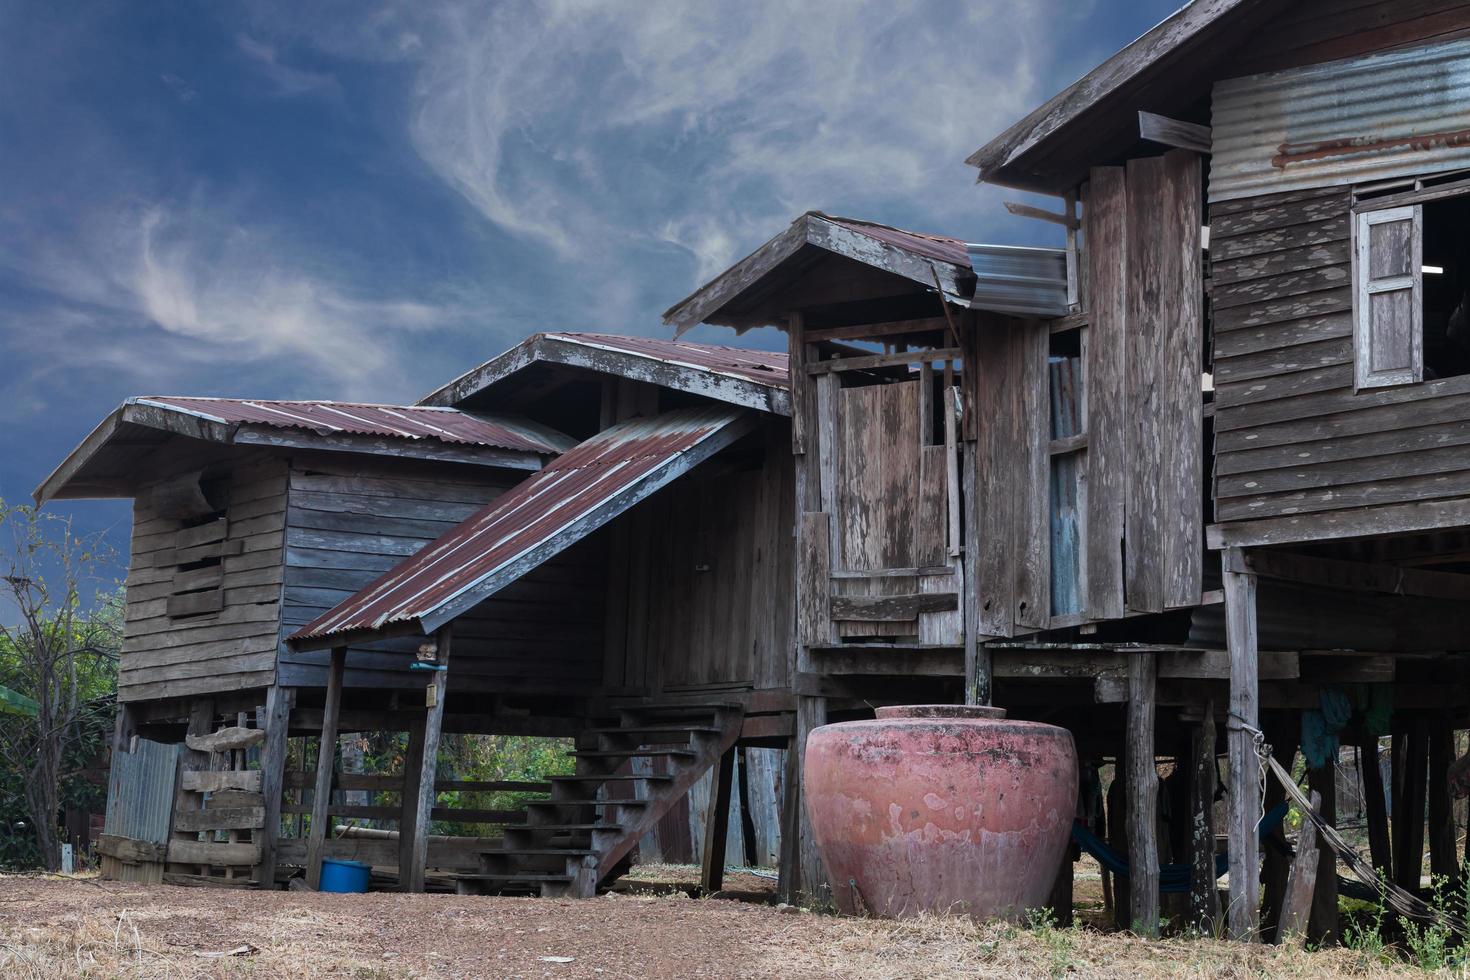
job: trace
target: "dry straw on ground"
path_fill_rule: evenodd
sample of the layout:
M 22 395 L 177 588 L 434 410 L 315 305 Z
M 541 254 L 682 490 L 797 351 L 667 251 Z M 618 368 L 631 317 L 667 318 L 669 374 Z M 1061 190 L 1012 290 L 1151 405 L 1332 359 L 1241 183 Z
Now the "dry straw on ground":
M 60 978 L 341 977 L 728 978 L 939 978 L 1122 977 L 1139 980 L 1161 977 L 1374 977 L 1426 975 L 1403 965 L 1384 963 L 1349 950 L 1309 953 L 1200 940 L 1147 941 L 1084 930 L 1028 929 L 939 918 L 894 923 L 844 919 L 734 901 L 622 895 L 581 902 L 387 894 L 351 896 L 206 890 L 107 882 L 0 876 L 0 977 L 33 980 Z

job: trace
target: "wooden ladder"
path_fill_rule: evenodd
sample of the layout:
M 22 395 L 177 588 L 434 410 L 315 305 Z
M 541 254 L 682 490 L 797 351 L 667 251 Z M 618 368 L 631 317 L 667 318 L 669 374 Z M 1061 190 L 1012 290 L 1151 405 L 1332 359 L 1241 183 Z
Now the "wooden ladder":
M 592 897 L 601 883 L 622 873 L 633 848 L 684 795 L 733 748 L 741 732 L 743 709 L 738 703 L 662 703 L 619 708 L 618 725 L 589 729 L 579 736 L 575 774 L 552 777 L 550 798 L 528 804 L 526 823 L 504 829 L 503 847 L 479 853 L 479 872 L 454 876 L 460 893 L 538 894 L 544 897 Z M 649 771 L 654 760 L 664 761 L 656 772 Z

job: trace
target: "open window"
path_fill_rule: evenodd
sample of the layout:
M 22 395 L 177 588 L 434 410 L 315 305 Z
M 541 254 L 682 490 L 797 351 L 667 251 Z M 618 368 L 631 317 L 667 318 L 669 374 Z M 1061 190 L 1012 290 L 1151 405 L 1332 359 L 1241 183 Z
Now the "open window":
M 1353 250 L 1356 384 L 1360 390 L 1470 374 L 1470 196 L 1462 195 L 1435 200 L 1359 211 L 1354 215 L 1354 246 Z

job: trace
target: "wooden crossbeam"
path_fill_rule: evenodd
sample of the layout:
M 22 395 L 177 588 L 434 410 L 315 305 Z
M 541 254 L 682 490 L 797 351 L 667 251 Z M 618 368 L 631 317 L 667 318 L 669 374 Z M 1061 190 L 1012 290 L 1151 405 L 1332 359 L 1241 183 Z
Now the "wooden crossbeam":
M 1210 127 L 1178 120 L 1158 114 L 1139 110 L 1138 117 L 1140 138 L 1177 148 L 1209 154 L 1212 147 L 1212 131 Z

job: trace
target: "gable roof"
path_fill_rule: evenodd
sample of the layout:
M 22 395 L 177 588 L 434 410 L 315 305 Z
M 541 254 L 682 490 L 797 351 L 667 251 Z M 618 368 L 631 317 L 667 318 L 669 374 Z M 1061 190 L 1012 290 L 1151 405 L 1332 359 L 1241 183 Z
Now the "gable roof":
M 51 499 L 128 496 L 132 465 L 144 454 L 176 435 L 222 444 L 335 450 L 533 469 L 539 468 L 544 457 L 556 455 L 574 444 L 574 439 L 526 419 L 478 414 L 437 407 L 383 405 L 327 401 L 259 400 L 181 396 L 130 397 L 91 432 L 34 492 L 38 504 Z
M 980 170 L 979 180 L 1043 193 L 1061 193 L 1073 189 L 1085 179 L 1088 167 L 1118 157 L 1139 140 L 1137 114 L 1141 110 L 1176 116 L 1207 93 L 1219 66 L 1231 56 L 1238 43 L 1273 13 L 1290 5 L 1288 0 L 1193 0 L 972 154 L 966 162 Z
M 789 227 L 738 263 L 663 313 L 663 321 L 676 327 L 676 337 L 701 322 L 735 327 L 738 331 L 770 323 L 770 317 L 757 309 L 760 299 L 793 280 L 805 266 L 826 254 L 834 254 L 909 280 L 923 288 L 942 291 L 946 297 L 961 299 L 971 294 L 973 275 L 963 240 L 913 232 L 881 224 L 809 211 L 796 218 Z M 782 267 L 790 268 L 789 275 L 772 277 Z
M 560 364 L 656 384 L 726 403 L 781 415 L 790 415 L 787 355 L 783 352 L 770 352 L 669 340 L 598 333 L 555 332 L 535 334 L 504 353 L 480 365 L 422 399 L 420 405 L 456 406 L 503 380 L 537 363 Z
M 753 326 L 772 325 L 783 328 L 790 288 L 818 269 L 817 263 L 832 256 L 869 267 L 873 286 L 888 292 L 900 292 L 906 304 L 931 311 L 921 315 L 938 316 L 936 297 L 960 306 L 1025 316 L 1056 316 L 1066 312 L 1066 270 L 1064 249 L 971 244 L 956 238 L 906 230 L 874 222 L 807 211 L 784 231 L 664 313 L 664 319 L 681 334 L 700 322 L 735 327 L 738 333 Z
M 291 644 L 299 649 L 339 645 L 394 633 L 431 632 L 586 536 L 753 429 L 758 415 L 732 406 L 716 405 L 672 411 L 652 418 L 638 418 L 613 426 L 575 447 L 290 637 Z

